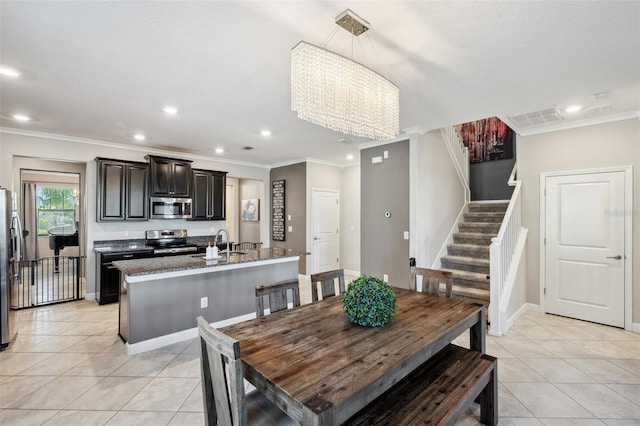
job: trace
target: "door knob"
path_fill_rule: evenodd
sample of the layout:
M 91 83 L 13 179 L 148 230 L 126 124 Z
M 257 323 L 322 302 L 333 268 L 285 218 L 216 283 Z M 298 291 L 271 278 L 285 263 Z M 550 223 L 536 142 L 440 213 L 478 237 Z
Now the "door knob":
M 621 255 L 617 255 L 615 256 L 609 256 L 605 258 L 609 258 L 618 260 L 622 259 L 622 256 Z
M 314 240 L 318 240 L 321 238 L 317 237 L 314 237 Z

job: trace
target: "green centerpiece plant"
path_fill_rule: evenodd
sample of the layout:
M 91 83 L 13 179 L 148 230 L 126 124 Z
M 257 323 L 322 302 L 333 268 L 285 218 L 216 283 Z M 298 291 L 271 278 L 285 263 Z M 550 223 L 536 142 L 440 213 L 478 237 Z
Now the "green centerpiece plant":
M 343 308 L 349 321 L 355 324 L 372 327 L 382 327 L 391 321 L 396 309 L 396 298 L 391 288 L 387 283 L 380 279 L 372 276 L 365 275 L 352 281 L 348 286 L 343 299 Z

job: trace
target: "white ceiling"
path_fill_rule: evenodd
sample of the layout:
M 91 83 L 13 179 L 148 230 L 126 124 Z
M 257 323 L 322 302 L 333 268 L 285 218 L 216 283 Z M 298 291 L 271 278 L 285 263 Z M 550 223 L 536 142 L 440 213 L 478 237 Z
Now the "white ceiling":
M 33 2 L 0 1 L 0 63 L 22 71 L 20 79 L 0 78 L 1 127 L 160 148 L 214 156 L 214 147 L 224 147 L 223 159 L 272 165 L 309 158 L 345 165 L 347 153 L 358 154 L 355 146 L 368 140 L 349 136 L 352 144 L 336 142 L 345 135 L 299 120 L 290 109 L 290 49 L 301 40 L 320 45 L 335 30 L 334 17 L 348 7 L 371 23 L 373 29 L 356 41 L 353 58 L 384 75 L 400 87 L 400 129 L 418 127 L 429 130 L 491 116 L 508 116 L 581 103 L 592 110 L 588 113 L 564 114 L 562 122 L 514 129 L 522 134 L 587 120 L 604 120 L 637 115 L 640 107 L 640 2 L 593 1 L 583 2 L 551 1 L 532 2 L 422 1 L 224 1 Z M 325 48 L 350 57 L 351 36 L 340 28 Z M 167 117 L 161 110 L 164 104 L 174 104 L 180 111 L 176 117 Z M 11 118 L 16 112 L 33 116 L 32 122 L 20 124 Z M 146 133 L 147 141 L 135 142 L 131 136 L 136 132 Z M 261 128 L 272 129 L 273 135 L 267 139 L 259 135 Z M 594 93 L 608 92 L 606 99 L 594 100 Z M 241 150 L 244 145 L 256 147 L 251 151 Z

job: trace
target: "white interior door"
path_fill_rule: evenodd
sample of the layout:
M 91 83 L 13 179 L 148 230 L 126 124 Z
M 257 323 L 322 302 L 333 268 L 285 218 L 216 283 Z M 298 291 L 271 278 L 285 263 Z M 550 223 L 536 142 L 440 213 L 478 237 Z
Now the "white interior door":
M 545 303 L 547 312 L 624 328 L 625 308 L 625 176 L 623 171 L 557 176 L 549 176 L 545 179 L 546 195 L 545 217 L 546 225 L 546 290 Z
M 335 192 L 314 190 L 312 202 L 313 204 L 313 261 L 313 272 L 316 273 L 337 269 L 339 264 L 339 209 L 338 194 Z

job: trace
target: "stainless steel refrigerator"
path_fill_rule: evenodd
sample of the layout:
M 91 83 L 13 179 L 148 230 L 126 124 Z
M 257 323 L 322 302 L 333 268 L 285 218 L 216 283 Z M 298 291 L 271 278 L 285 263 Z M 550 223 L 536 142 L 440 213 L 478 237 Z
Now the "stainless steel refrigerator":
M 19 263 L 22 251 L 22 231 L 17 206 L 16 194 L 4 188 L 0 188 L 0 329 L 1 333 L 0 350 L 5 348 L 13 341 L 17 334 L 17 326 L 16 321 L 17 311 L 12 309 L 12 294 L 14 286 L 18 284 L 19 276 Z

